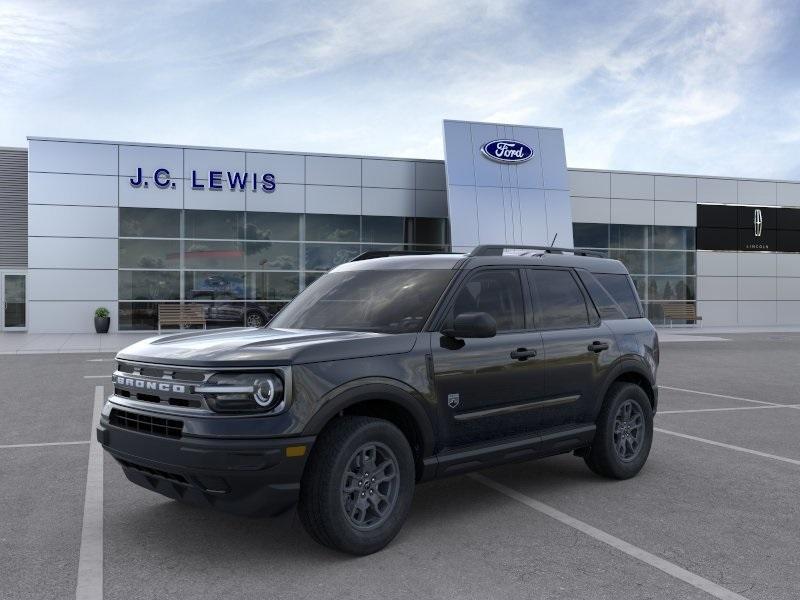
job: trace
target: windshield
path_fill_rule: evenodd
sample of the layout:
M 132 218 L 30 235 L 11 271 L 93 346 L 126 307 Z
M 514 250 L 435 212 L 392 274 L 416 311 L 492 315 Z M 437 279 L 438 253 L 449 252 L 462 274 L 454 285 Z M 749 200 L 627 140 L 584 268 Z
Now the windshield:
M 326 329 L 391 333 L 419 332 L 454 273 L 452 270 L 362 270 L 334 272 L 326 274 L 305 290 L 280 312 L 269 325 L 274 328 L 301 329 Z

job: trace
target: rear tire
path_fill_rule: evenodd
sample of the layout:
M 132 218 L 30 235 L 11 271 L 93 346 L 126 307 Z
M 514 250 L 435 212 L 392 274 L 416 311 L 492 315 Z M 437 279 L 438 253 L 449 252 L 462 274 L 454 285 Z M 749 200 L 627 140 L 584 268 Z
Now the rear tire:
M 642 469 L 649 455 L 653 436 L 653 414 L 649 398 L 642 388 L 632 383 L 615 383 L 610 388 L 597 420 L 597 428 L 594 441 L 584 457 L 587 466 L 598 475 L 616 479 L 627 479 L 633 477 Z
M 398 533 L 409 513 L 415 485 L 415 464 L 410 446 L 401 431 L 388 421 L 364 416 L 345 416 L 336 420 L 321 433 L 315 445 L 302 479 L 298 510 L 301 521 L 312 538 L 324 545 L 353 555 L 364 555 L 374 553 L 386 546 Z

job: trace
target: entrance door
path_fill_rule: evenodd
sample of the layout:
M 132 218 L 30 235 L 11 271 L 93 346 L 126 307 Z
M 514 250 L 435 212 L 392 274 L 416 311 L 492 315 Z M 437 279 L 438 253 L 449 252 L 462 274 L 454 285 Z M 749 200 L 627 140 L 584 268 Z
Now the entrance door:
M 2 314 L 0 317 L 0 325 L 3 330 L 25 330 L 27 327 L 26 292 L 26 275 L 22 273 L 6 273 L 0 273 L 0 296 L 2 299 Z

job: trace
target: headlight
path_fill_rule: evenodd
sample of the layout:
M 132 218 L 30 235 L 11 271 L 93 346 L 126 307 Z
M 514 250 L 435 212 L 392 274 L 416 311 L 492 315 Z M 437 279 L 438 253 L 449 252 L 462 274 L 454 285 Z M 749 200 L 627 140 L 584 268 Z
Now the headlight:
M 239 413 L 260 412 L 268 412 L 278 407 L 284 399 L 284 387 L 282 379 L 278 375 L 271 373 L 219 373 L 214 375 L 202 386 L 194 390 L 203 394 L 210 408 L 217 412 Z

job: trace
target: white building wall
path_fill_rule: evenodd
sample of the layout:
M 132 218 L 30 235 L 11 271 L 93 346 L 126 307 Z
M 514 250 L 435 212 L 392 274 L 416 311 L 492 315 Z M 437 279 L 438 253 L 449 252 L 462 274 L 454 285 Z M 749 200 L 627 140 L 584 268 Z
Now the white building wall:
M 668 225 L 696 227 L 697 203 L 751 204 L 755 205 L 800 206 L 800 183 L 727 178 L 669 175 L 569 169 L 569 177 L 573 222 Z M 703 324 L 714 326 L 731 326 L 800 324 L 800 254 L 697 251 L 697 280 L 696 293 L 698 314 L 703 317 Z

